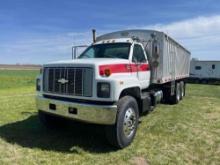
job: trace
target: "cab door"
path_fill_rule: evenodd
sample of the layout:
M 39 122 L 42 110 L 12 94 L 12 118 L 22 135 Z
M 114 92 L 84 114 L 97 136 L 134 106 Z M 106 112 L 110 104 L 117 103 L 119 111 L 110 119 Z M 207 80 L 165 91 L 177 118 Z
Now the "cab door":
M 144 50 L 142 45 L 137 43 L 135 43 L 133 47 L 132 64 L 133 71 L 136 72 L 136 75 L 140 83 L 141 88 L 143 89 L 148 87 L 150 82 L 150 73 L 149 66 L 146 54 Z

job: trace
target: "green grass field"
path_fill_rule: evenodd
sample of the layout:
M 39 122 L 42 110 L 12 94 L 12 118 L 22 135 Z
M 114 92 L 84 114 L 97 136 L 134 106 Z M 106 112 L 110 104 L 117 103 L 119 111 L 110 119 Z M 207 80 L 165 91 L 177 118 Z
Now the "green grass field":
M 103 127 L 69 122 L 68 126 L 54 130 L 48 130 L 39 122 L 35 105 L 35 78 L 39 71 L 0 71 L 0 164 L 90 164 L 140 164 L 146 162 L 150 164 L 220 164 L 220 86 L 210 85 L 197 85 L 195 84 L 187 86 L 187 96 L 177 105 L 160 105 L 151 113 L 142 117 L 135 140 L 130 146 L 122 150 L 116 150 L 107 144 L 103 131 Z

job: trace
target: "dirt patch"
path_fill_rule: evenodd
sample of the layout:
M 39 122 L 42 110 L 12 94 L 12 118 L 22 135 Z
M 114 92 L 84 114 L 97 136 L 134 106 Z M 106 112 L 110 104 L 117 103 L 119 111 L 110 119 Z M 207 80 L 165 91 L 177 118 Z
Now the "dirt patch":
M 149 165 L 149 164 L 145 158 L 143 157 L 137 156 L 139 157 L 133 157 L 130 161 L 131 164 L 134 165 Z
M 214 113 L 208 113 L 205 117 L 205 119 L 215 120 L 219 119 L 220 113 L 216 112 L 212 112 Z

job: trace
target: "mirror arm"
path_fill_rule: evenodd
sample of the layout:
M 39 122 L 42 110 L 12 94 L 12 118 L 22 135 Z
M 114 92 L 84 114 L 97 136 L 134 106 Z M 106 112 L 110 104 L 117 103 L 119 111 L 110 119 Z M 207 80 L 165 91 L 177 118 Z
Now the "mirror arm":
M 89 45 L 81 45 L 77 46 L 72 46 L 72 59 L 76 59 L 77 48 L 89 47 L 87 46 Z

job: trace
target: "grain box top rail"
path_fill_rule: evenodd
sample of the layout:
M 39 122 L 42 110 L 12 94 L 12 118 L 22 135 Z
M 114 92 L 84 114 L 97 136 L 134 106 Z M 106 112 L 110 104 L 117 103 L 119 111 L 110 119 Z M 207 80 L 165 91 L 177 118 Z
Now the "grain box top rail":
M 155 33 L 164 37 L 170 40 L 175 43 L 175 44 L 179 46 L 190 54 L 190 51 L 188 50 L 183 46 L 176 41 L 171 37 L 169 36 L 165 33 L 160 31 L 155 30 L 151 30 L 135 29 L 131 29 L 133 30 L 128 30 L 118 31 L 101 35 L 97 37 L 96 41 L 112 39 L 121 38 L 126 38 L 130 37 L 130 38 L 134 37 L 138 37 L 140 39 L 144 40 L 148 39 L 144 36 Z

